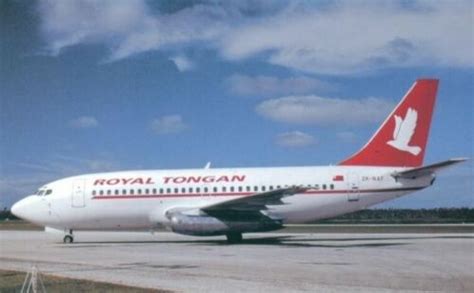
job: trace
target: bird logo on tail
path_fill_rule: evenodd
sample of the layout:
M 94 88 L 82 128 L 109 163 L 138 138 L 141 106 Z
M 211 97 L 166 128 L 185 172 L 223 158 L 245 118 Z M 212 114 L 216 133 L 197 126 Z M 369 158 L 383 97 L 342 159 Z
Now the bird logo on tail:
M 422 149 L 418 146 L 410 146 L 409 144 L 415 131 L 417 124 L 418 115 L 417 111 L 410 107 L 407 111 L 404 119 L 397 115 L 394 115 L 395 121 L 395 128 L 393 134 L 393 140 L 388 141 L 387 144 L 401 151 L 408 152 L 416 156 L 420 153 Z

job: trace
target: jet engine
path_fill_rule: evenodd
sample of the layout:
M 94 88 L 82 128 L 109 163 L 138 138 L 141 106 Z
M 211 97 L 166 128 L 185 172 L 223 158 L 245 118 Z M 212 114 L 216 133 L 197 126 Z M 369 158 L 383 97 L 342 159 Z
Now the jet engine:
M 170 220 L 167 225 L 169 229 L 176 233 L 187 235 L 202 236 L 225 235 L 231 233 L 256 232 L 263 232 L 276 230 L 282 228 L 282 223 L 280 221 L 262 217 L 258 220 L 245 217 L 238 218 L 234 217 L 230 218 L 218 218 L 204 214 L 198 215 L 190 215 L 177 212 L 178 213 L 167 214 L 167 216 Z

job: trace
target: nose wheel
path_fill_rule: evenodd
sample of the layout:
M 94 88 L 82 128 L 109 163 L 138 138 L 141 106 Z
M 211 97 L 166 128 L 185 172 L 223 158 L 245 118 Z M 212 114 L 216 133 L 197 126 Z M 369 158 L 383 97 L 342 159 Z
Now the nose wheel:
M 72 230 L 69 230 L 69 234 L 66 234 L 63 239 L 63 243 L 69 244 L 67 243 L 73 243 L 74 239 L 74 237 L 72 233 Z

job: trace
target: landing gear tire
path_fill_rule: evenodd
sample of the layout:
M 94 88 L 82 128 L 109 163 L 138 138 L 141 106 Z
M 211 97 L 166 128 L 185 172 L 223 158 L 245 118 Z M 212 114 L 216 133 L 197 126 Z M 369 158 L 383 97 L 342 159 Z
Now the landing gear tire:
M 63 239 L 63 242 L 67 244 L 69 243 L 73 243 L 74 239 L 72 235 L 65 235 Z
M 231 244 L 233 244 L 242 242 L 242 234 L 240 233 L 228 233 L 227 235 L 226 233 L 227 242 Z

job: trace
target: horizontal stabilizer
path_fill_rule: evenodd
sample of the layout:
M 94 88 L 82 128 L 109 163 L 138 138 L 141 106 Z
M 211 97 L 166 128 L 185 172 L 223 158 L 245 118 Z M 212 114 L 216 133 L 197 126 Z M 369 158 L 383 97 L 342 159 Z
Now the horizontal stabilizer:
M 413 178 L 428 175 L 433 173 L 439 170 L 446 168 L 455 164 L 463 162 L 469 159 L 467 158 L 455 158 L 429 165 L 417 168 L 415 168 L 405 171 L 392 173 L 394 174 L 391 175 L 397 178 Z

